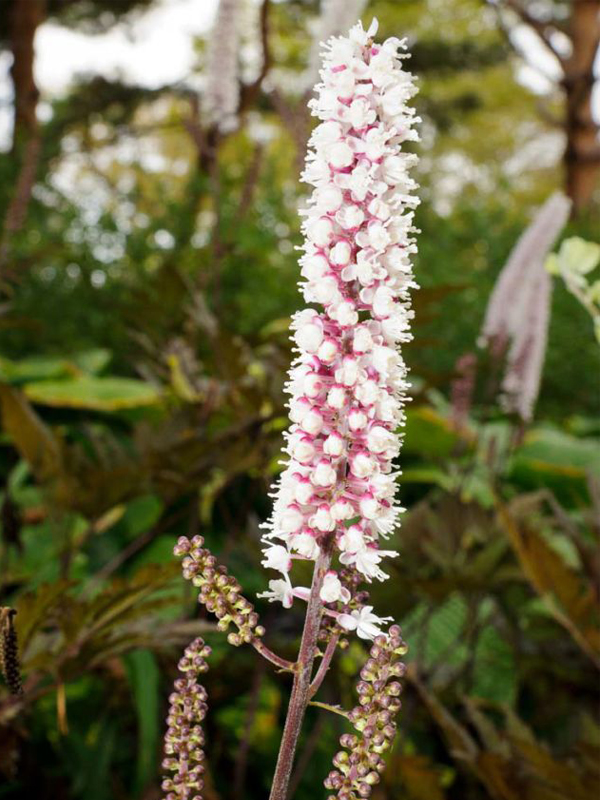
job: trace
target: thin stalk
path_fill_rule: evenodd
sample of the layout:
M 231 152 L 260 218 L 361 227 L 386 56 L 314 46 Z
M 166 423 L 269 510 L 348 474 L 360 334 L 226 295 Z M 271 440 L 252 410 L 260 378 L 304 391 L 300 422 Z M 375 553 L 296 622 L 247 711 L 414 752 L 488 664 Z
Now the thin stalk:
M 310 686 L 309 695 L 311 698 L 316 694 L 322 683 L 327 673 L 336 650 L 339 639 L 339 634 L 333 634 L 328 643 L 315 677 Z
M 330 567 L 332 543 L 323 547 L 315 565 L 297 664 L 287 715 L 269 800 L 287 800 L 289 783 L 297 745 L 301 727 L 309 701 L 310 686 L 314 660 L 316 655 L 318 635 L 323 611 L 323 604 L 320 598 L 320 592 L 325 575 Z

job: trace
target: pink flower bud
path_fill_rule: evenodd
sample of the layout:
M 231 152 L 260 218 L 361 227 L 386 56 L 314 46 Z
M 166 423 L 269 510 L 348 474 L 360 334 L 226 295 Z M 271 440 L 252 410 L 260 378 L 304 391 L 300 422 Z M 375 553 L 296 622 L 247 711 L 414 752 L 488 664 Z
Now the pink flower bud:
M 337 476 L 336 472 L 327 460 L 323 459 L 317 465 L 312 474 L 312 481 L 315 486 L 322 487 L 329 487 L 335 484 Z

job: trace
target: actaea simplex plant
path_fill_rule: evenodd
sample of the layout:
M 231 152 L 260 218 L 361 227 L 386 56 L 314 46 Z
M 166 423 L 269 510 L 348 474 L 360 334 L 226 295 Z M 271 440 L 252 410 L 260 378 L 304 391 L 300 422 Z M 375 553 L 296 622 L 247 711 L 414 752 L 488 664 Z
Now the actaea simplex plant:
M 251 603 L 242 596 L 240 585 L 204 546 L 203 537 L 180 538 L 174 552 L 182 558 L 183 575 L 199 589 L 199 601 L 216 616 L 231 645 L 249 644 L 279 669 L 293 674 L 293 685 L 269 800 L 286 800 L 297 742 L 307 706 L 319 689 L 338 647 L 351 632 L 373 644 L 357 685 L 358 705 L 345 714 L 355 733 L 345 733 L 325 783 L 330 799 L 353 800 L 369 796 L 385 765 L 382 757 L 395 735 L 405 645 L 396 624 L 385 630 L 390 618 L 376 616 L 361 583 L 387 579 L 381 562 L 397 553 L 384 547 L 402 510 L 395 500 L 397 476 L 392 463 L 400 450 L 407 371 L 398 347 L 410 339 L 410 290 L 415 287 L 410 260 L 416 250 L 413 221 L 415 181 L 408 174 L 417 157 L 401 151 L 402 142 L 417 140 L 415 111 L 407 104 L 416 92 L 412 75 L 403 69 L 405 42 L 395 39 L 375 44 L 376 20 L 366 32 L 359 22 L 346 37 L 333 38 L 326 44 L 321 79 L 309 108 L 320 121 L 311 135 L 303 180 L 314 187 L 303 221 L 302 290 L 306 302 L 317 306 L 298 311 L 291 322 L 297 352 L 287 386 L 291 424 L 286 436 L 284 469 L 274 490 L 274 510 L 264 535 L 264 566 L 279 573 L 262 596 L 289 609 L 295 601 L 307 604 L 298 660 L 290 663 L 264 645 L 264 630 Z M 181 675 L 171 696 L 165 747 L 163 792 L 166 800 L 202 799 L 204 744 L 201 722 L 206 713 L 206 693 L 196 680 L 207 667 L 208 647 L 199 638 L 189 646 L 179 664 Z M 311 588 L 293 585 L 293 565 L 298 560 L 314 562 Z

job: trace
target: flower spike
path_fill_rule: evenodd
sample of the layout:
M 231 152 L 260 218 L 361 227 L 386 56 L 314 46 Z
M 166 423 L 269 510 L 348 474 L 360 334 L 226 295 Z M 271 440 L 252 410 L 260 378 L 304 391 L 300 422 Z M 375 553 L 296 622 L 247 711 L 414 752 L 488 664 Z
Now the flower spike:
M 291 424 L 286 437 L 284 470 L 276 487 L 273 515 L 266 525 L 264 566 L 282 573 L 263 596 L 289 607 L 297 593 L 290 578 L 294 559 L 317 560 L 325 543 L 332 546 L 340 564 L 357 571 L 368 582 L 387 579 L 381 561 L 398 554 L 380 545 L 393 531 L 402 510 L 395 500 L 396 476 L 391 465 L 401 446 L 395 430 L 403 425 L 407 370 L 397 346 L 410 340 L 410 290 L 415 288 L 410 259 L 416 250 L 413 221 L 416 182 L 408 174 L 417 156 L 400 151 L 402 143 L 419 139 L 413 125 L 419 120 L 408 103 L 416 92 L 413 77 L 403 69 L 405 43 L 394 38 L 377 45 L 371 40 L 377 29 L 376 20 L 366 32 L 359 22 L 346 37 L 332 37 L 327 44 L 320 83 L 309 106 L 320 122 L 312 133 L 303 180 L 314 187 L 303 221 L 302 292 L 307 303 L 317 305 L 297 312 L 291 325 L 297 353 L 287 386 Z M 341 624 L 368 639 L 378 634 L 380 620 L 368 609 L 341 618 Z M 343 602 L 342 586 L 334 569 L 328 573 L 320 598 L 327 604 Z

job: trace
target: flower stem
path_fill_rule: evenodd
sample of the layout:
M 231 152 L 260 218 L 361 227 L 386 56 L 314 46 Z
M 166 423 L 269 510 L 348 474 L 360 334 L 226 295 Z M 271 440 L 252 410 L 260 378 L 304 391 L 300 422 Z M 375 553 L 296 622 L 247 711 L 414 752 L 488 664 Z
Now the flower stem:
M 323 610 L 320 592 L 325 575 L 331 563 L 331 544 L 323 546 L 315 566 L 297 663 L 293 686 L 269 800 L 287 800 L 290 777 L 301 727 L 309 701 L 310 686 L 314 660 L 316 653 L 318 636 Z

